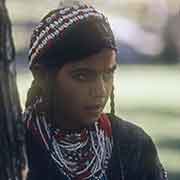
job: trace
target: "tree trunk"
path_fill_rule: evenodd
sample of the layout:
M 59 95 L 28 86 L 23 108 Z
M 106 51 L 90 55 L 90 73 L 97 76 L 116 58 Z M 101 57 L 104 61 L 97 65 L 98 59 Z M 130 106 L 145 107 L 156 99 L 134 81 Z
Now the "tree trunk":
M 21 176 L 21 169 L 24 164 L 23 151 L 24 133 L 24 129 L 22 125 L 21 108 L 17 88 L 16 81 L 15 60 L 14 62 L 15 52 L 12 37 L 10 20 L 8 16 L 7 10 L 5 6 L 5 0 L 0 0 L 0 180 L 18 180 L 22 179 Z

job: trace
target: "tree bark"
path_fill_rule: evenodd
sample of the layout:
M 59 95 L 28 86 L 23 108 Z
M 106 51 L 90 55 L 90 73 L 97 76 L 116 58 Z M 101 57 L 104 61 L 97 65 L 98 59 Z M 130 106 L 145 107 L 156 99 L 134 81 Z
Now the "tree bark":
M 21 109 L 20 104 L 19 97 L 17 89 L 16 81 L 15 60 L 14 62 L 15 54 L 15 50 L 12 38 L 11 24 L 5 4 L 5 0 L 0 0 L 0 180 L 18 180 L 22 179 L 21 174 L 22 167 L 25 163 L 23 153 L 24 133 L 24 129 L 22 123 Z

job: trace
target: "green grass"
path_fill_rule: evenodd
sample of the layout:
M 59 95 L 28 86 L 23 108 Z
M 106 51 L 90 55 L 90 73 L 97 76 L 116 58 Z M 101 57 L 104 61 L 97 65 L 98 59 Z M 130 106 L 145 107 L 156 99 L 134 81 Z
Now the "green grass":
M 161 161 L 169 173 L 171 180 L 179 180 L 180 176 L 179 172 L 180 152 L 180 144 L 179 140 L 180 134 L 180 125 L 179 121 L 180 117 L 180 112 L 179 108 L 180 96 L 179 94 L 180 90 L 179 76 L 180 66 L 121 66 L 117 71 L 115 77 L 115 90 L 116 114 L 121 117 L 139 125 L 152 137 L 157 146 Z M 19 91 L 21 95 L 21 100 L 23 107 L 25 101 L 27 89 L 29 88 L 32 79 L 31 75 L 26 73 L 27 74 L 18 74 L 18 83 Z M 109 103 L 106 107 L 105 111 L 109 111 Z

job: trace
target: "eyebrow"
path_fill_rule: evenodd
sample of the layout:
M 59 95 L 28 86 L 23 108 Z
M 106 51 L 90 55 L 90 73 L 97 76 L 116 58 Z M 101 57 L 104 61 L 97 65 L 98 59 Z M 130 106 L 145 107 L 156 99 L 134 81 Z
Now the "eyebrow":
M 73 67 L 76 68 L 71 71 L 72 73 L 77 72 L 84 72 L 93 73 L 97 73 L 97 71 L 93 69 L 86 67 L 75 67 L 77 66 Z M 114 72 L 116 70 L 117 66 L 117 64 L 116 64 L 114 65 L 113 66 L 113 67 L 107 69 L 105 72 Z

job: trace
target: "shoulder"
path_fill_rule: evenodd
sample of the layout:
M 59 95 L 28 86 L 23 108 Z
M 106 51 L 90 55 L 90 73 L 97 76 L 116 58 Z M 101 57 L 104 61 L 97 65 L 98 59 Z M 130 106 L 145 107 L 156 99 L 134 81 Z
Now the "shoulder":
M 151 179 L 158 180 L 160 179 L 167 180 L 167 176 L 165 171 L 159 159 L 157 149 L 151 137 L 140 127 L 130 122 L 124 120 L 118 117 L 112 115 L 108 115 L 109 119 L 111 120 L 113 139 L 116 154 L 117 158 L 121 159 L 128 172 L 128 171 L 134 176 L 139 177 L 144 176 L 147 180 Z M 142 178 L 136 178 L 139 179 L 144 179 Z M 128 178 L 131 179 L 133 178 Z
M 139 126 L 113 115 L 108 115 L 109 118 L 111 122 L 112 128 L 112 132 L 114 144 L 117 149 L 120 148 L 122 153 L 125 152 L 125 154 L 134 154 L 138 160 L 141 157 L 139 156 L 143 156 L 148 153 L 147 152 L 151 154 L 151 158 L 153 155 L 154 157 L 157 156 L 157 149 L 151 137 L 140 127 Z
M 111 122 L 112 128 L 113 136 L 115 136 L 119 138 L 124 139 L 127 141 L 133 141 L 137 142 L 142 141 L 140 142 L 147 141 L 151 140 L 151 137 L 144 131 L 142 127 L 140 127 L 137 125 L 128 121 L 118 117 L 114 115 L 107 114 Z

